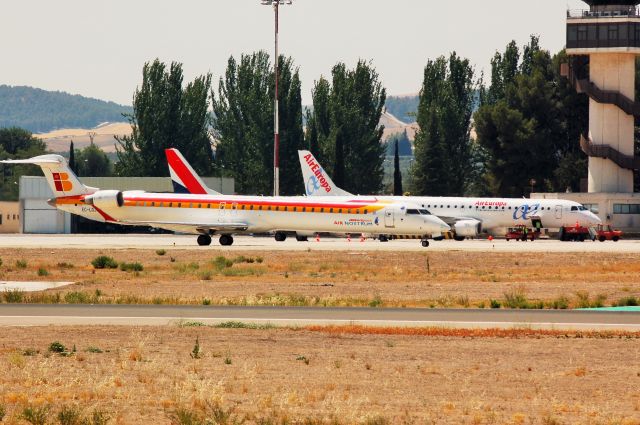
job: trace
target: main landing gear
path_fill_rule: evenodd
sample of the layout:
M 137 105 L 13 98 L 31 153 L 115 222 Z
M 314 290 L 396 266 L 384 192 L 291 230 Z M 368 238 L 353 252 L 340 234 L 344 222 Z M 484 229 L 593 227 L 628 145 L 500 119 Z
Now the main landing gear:
M 421 245 L 426 248 L 427 247 L 429 246 L 429 241 L 426 239 L 422 239 L 421 241 Z
M 285 241 L 287 237 L 286 233 L 282 232 L 276 232 L 275 235 L 275 239 L 277 242 L 281 242 Z
M 227 246 L 229 246 L 233 244 L 233 237 L 230 235 L 226 235 L 222 234 L 224 235 L 220 235 L 219 241 L 220 245 Z
M 198 245 L 203 246 L 207 246 L 211 244 L 212 240 L 211 236 L 203 234 L 202 234 L 197 237 L 197 241 Z

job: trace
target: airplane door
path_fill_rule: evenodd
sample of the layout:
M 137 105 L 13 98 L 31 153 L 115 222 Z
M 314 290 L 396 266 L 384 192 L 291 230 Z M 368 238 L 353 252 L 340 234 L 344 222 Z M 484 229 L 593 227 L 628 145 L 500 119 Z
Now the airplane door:
M 562 219 L 562 205 L 557 205 L 555 208 L 555 218 L 558 219 Z
M 385 210 L 385 227 L 394 227 L 394 211 L 390 209 L 386 209 L 388 210 Z
M 221 202 L 219 206 L 219 220 L 220 222 L 224 222 L 226 219 L 226 202 Z

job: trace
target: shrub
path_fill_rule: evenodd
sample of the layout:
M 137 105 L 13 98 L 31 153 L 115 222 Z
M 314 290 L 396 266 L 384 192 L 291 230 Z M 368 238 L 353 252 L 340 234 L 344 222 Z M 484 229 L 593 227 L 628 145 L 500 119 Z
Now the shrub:
M 24 301 L 25 295 L 24 291 L 23 291 L 17 289 L 3 292 L 3 296 L 6 302 L 9 303 L 21 303 Z
M 64 262 L 59 262 L 61 263 L 57 263 L 57 267 L 63 269 L 69 269 L 74 267 L 74 265 L 70 263 Z
M 130 263 L 122 262 L 124 263 L 120 263 L 120 270 L 125 271 L 131 271 L 138 272 L 143 271 L 144 268 L 142 264 L 138 262 Z
M 21 416 L 22 419 L 33 425 L 46 425 L 48 417 L 50 408 L 47 406 L 34 407 L 28 406 L 23 409 Z
M 0 421 L 2 421 L 6 414 L 6 409 L 3 404 L 2 406 L 0 403 Z
M 207 305 L 211 305 L 211 300 L 207 298 L 204 298 L 202 301 L 202 305 L 209 306 Z
M 91 415 L 91 416 L 87 418 L 83 421 L 83 425 L 85 424 L 90 425 L 106 425 L 110 419 L 109 413 L 99 410 L 94 410 Z
M 368 306 L 373 308 L 382 306 L 383 304 L 383 302 L 380 296 L 378 295 L 377 295 L 369 302 Z
M 99 256 L 94 259 L 91 263 L 95 269 L 113 268 L 117 268 L 118 267 L 118 263 L 111 257 L 107 256 Z
M 504 293 L 505 299 L 504 305 L 509 308 L 524 309 L 533 308 L 532 304 L 530 304 L 526 296 L 526 295 L 522 289 L 517 289 L 510 292 Z
M 166 254 L 166 250 L 162 249 L 158 249 L 160 250 L 156 250 L 155 253 L 159 256 L 164 256 Z
M 561 296 L 553 300 L 550 304 L 550 308 L 555 309 L 567 309 L 569 305 L 569 301 L 567 297 L 563 296 Z
M 73 291 L 65 294 L 64 297 L 64 301 L 69 304 L 90 304 L 90 296 L 85 292 Z
M 0 260 L 0 265 L 1 267 L 3 263 L 1 257 Z M 0 419 L 1 421 L 1 417 Z
M 85 351 L 91 353 L 103 353 L 103 350 L 97 347 L 92 346 L 88 346 Z
M 22 352 L 23 356 L 35 356 L 37 353 L 38 355 L 38 350 L 31 348 L 27 348 Z
M 212 273 L 209 271 L 204 271 L 200 273 L 200 279 L 206 281 L 211 280 L 212 276 Z
M 224 364 L 228 365 L 232 364 L 232 360 L 228 355 L 224 360 Z
M 49 346 L 48 351 L 54 353 L 63 353 L 66 351 L 66 347 L 61 343 L 57 341 L 53 341 Z
M 490 307 L 493 309 L 497 309 L 501 308 L 501 304 L 498 300 L 492 299 L 490 301 Z
M 197 336 L 195 343 L 195 344 L 190 355 L 193 359 L 200 359 L 202 356 L 199 343 L 199 339 Z
M 17 260 L 16 263 L 16 267 L 20 269 L 25 269 L 27 266 L 27 262 L 24 260 Z
M 631 297 L 626 297 L 619 300 L 618 301 L 618 302 L 613 304 L 613 306 L 621 306 L 619 307 L 628 306 L 638 306 L 639 302 L 637 298 L 633 296 L 629 296 Z
M 225 268 L 229 268 L 233 266 L 233 261 L 224 257 L 225 256 L 218 256 L 213 260 L 213 264 L 216 269 L 221 270 Z
M 82 424 L 80 411 L 78 407 L 74 406 L 63 406 L 59 412 L 57 416 L 60 425 L 78 425 Z
M 37 275 L 40 276 L 48 276 L 49 274 L 49 273 L 45 268 L 41 267 L 39 269 L 38 267 Z

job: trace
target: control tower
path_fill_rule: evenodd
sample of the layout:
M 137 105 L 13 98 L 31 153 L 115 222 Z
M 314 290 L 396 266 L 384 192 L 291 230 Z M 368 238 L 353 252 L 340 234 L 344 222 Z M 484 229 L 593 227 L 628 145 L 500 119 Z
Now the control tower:
M 581 149 L 589 156 L 588 171 L 588 192 L 633 193 L 633 169 L 640 169 L 640 158 L 634 156 L 634 116 L 640 116 L 640 103 L 635 101 L 635 57 L 640 54 L 640 14 L 637 6 L 640 0 L 584 0 L 589 5 L 589 9 L 567 11 L 567 30 L 566 51 L 571 58 L 567 74 L 575 84 L 577 91 L 589 95 L 589 133 L 581 136 Z

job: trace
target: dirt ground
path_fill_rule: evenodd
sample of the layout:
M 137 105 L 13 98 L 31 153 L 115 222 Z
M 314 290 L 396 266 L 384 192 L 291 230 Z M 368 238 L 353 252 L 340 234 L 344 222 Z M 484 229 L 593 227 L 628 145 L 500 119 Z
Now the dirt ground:
M 0 336 L 0 405 L 6 408 L 5 424 L 27 423 L 18 418 L 24 408 L 48 406 L 51 420 L 63 406 L 74 406 L 83 412 L 104 411 L 117 424 L 149 423 L 169 424 L 178 410 L 195 415 L 216 412 L 227 417 L 227 423 L 244 418 L 250 423 L 320 423 L 334 419 L 335 423 L 562 424 L 640 424 L 640 340 L 636 338 L 577 338 L 573 336 L 475 337 L 338 334 L 288 329 L 226 329 L 167 326 L 163 327 L 57 327 L 3 328 Z M 49 353 L 46 349 L 54 340 L 77 352 L 67 356 Z M 200 343 L 200 358 L 192 358 L 196 337 Z
M 91 302 L 116 303 L 182 303 L 357 306 L 374 304 L 378 306 L 468 307 L 489 306 L 490 299 L 503 300 L 507 295 L 517 293 L 529 300 L 543 301 L 549 305 L 563 297 L 567 307 L 580 307 L 598 300 L 606 306 L 623 298 L 640 297 L 640 263 L 637 254 L 605 253 L 534 253 L 524 257 L 521 253 L 465 252 L 355 252 L 293 251 L 239 252 L 191 250 L 168 250 L 161 256 L 153 250 L 136 249 L 102 250 L 0 249 L 0 280 L 45 280 L 74 281 L 79 283 L 56 290 L 49 290 L 39 299 L 34 295 L 31 301 L 52 302 L 79 302 L 91 298 Z M 90 261 L 99 255 L 109 255 L 119 262 L 139 262 L 145 269 L 141 272 L 128 272 L 117 269 L 94 270 Z M 64 296 L 70 292 L 82 292 L 81 297 Z M 58 299 L 51 298 L 57 293 L 61 294 Z M 26 263 L 19 267 L 18 260 Z

